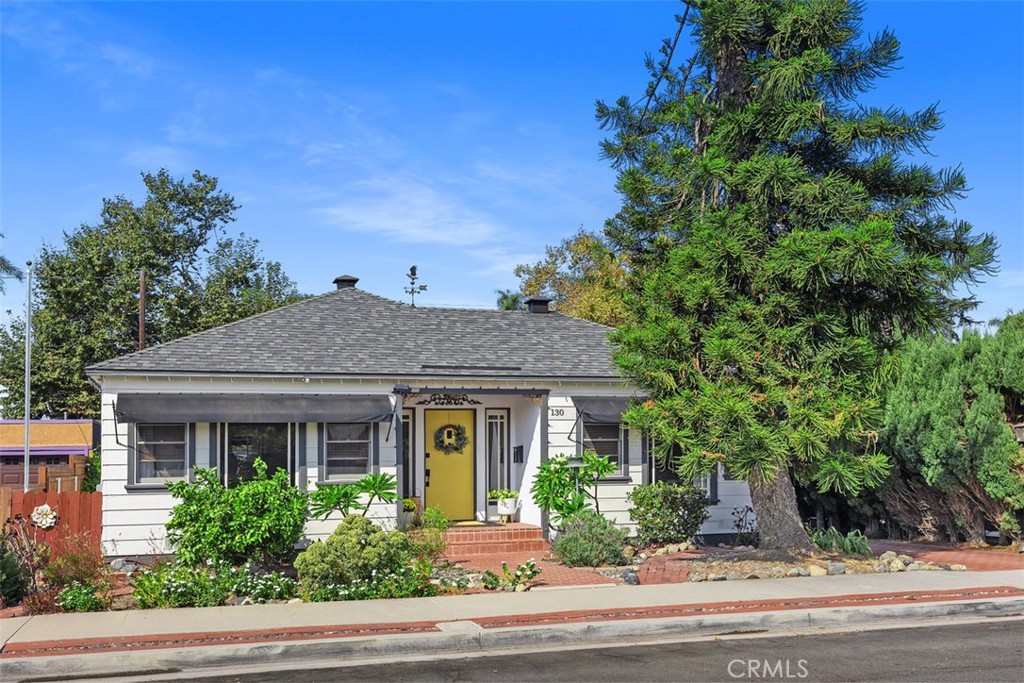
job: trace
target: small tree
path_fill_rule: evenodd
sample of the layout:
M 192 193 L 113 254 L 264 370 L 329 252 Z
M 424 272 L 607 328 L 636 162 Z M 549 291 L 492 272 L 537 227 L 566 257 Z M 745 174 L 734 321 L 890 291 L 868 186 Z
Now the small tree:
M 601 479 L 610 475 L 615 469 L 615 465 L 609 460 L 598 455 L 592 451 L 585 451 L 578 467 L 570 465 L 570 458 L 564 455 L 556 456 L 541 464 L 535 477 L 531 490 L 531 494 L 535 503 L 546 513 L 550 515 L 551 524 L 556 528 L 566 519 L 586 510 L 593 510 L 599 514 L 598 487 Z

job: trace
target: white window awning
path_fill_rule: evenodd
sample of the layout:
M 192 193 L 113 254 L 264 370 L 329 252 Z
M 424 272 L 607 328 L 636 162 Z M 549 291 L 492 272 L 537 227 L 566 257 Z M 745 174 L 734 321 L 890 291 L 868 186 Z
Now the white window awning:
M 387 395 L 268 394 L 186 393 L 127 393 L 118 395 L 114 411 L 118 421 L 132 423 L 194 423 L 198 422 L 231 423 L 314 422 L 382 422 L 390 419 L 393 412 L 391 398 Z

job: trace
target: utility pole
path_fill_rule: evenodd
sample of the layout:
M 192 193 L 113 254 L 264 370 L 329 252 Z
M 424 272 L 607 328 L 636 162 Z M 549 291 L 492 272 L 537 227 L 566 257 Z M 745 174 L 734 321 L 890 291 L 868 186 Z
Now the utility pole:
M 31 270 L 32 262 L 26 261 L 26 291 L 25 314 L 25 359 L 24 382 L 24 473 L 23 491 L 27 493 L 30 487 L 30 420 L 31 366 L 32 312 L 31 296 L 32 290 Z
M 140 269 L 139 274 L 139 288 L 140 292 L 139 307 L 138 340 L 138 351 L 145 349 L 145 327 L 146 295 L 145 269 Z

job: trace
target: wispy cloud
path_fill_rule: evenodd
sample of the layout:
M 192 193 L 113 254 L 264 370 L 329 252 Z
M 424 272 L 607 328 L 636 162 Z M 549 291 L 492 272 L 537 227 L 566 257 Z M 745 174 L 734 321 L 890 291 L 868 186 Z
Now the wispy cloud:
M 184 174 L 192 170 L 188 160 L 186 150 L 168 145 L 154 144 L 140 144 L 132 148 L 122 157 L 122 161 L 126 164 L 133 167 L 150 170 L 165 168 L 174 174 Z
M 106 39 L 98 40 L 89 37 L 90 32 L 99 35 L 110 34 L 104 31 L 90 30 L 85 28 L 94 22 L 96 18 L 79 8 L 52 4 L 36 5 L 29 3 L 5 3 L 2 35 L 7 39 L 15 41 L 20 47 L 41 54 L 65 71 L 78 73 L 95 85 L 102 86 L 110 85 L 113 73 L 144 79 L 163 67 L 162 63 L 140 49 Z
M 348 230 L 376 233 L 401 242 L 463 246 L 486 244 L 505 232 L 503 226 L 479 210 L 464 205 L 451 196 L 423 181 L 401 176 L 373 178 L 353 183 L 344 189 L 346 198 L 315 211 L 326 224 Z

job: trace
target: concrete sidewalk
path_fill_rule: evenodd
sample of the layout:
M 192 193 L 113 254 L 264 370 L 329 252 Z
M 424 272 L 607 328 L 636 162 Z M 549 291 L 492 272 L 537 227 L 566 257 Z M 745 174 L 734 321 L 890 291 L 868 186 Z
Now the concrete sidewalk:
M 48 615 L 2 620 L 0 678 L 7 680 L 46 675 L 90 675 L 137 670 L 181 669 L 183 661 L 194 667 L 298 658 L 422 653 L 434 650 L 467 651 L 529 643 L 631 638 L 723 628 L 748 628 L 829 619 L 845 623 L 870 618 L 915 617 L 969 613 L 1024 614 L 1024 571 L 874 573 L 870 574 L 640 586 L 608 586 L 537 590 L 528 592 L 371 601 Z

